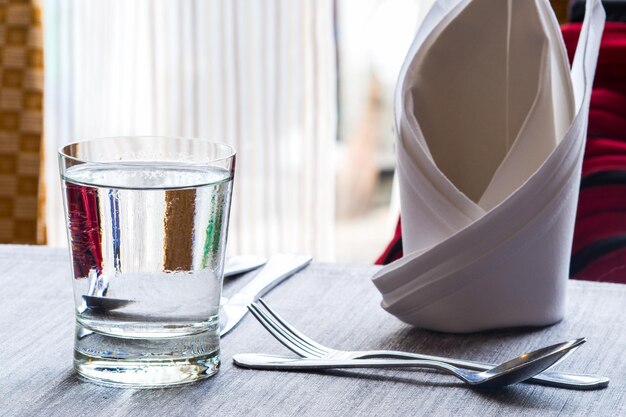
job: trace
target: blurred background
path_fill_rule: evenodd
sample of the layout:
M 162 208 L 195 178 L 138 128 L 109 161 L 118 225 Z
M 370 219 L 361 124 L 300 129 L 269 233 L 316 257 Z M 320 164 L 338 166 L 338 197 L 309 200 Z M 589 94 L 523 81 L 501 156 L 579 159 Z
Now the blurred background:
M 414 33 L 434 0 L 235 0 L 228 2 L 193 0 L 35 0 L 13 1 L 0 1 L 0 243 L 67 245 L 55 153 L 62 144 L 86 138 L 127 135 L 164 135 L 205 137 L 232 144 L 239 152 L 229 242 L 229 252 L 267 254 L 279 251 L 309 252 L 320 261 L 373 263 L 392 236 L 398 217 L 399 204 L 393 181 L 394 159 L 393 93 L 397 75 Z M 567 1 L 552 1 L 558 17 L 565 20 Z
M 397 76 L 411 42 L 419 24 L 432 4 L 434 0 L 370 0 L 357 2 L 345 0 L 339 0 L 337 4 L 338 49 L 339 113 L 336 220 L 336 258 L 342 261 L 373 262 L 392 236 L 399 211 L 399 198 L 394 186 L 393 175 L 395 166 L 393 96 Z

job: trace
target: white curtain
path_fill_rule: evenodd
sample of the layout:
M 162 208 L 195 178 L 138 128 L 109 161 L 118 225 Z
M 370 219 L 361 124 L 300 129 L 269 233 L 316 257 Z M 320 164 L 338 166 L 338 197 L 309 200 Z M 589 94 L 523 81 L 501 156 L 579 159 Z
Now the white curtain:
M 48 0 L 45 4 L 45 127 L 48 242 L 52 245 L 66 244 L 56 157 L 57 148 L 67 142 L 94 137 L 147 134 L 203 137 L 232 144 L 238 152 L 228 252 L 269 254 L 281 251 L 307 252 L 320 259 L 332 260 L 334 250 L 334 154 L 336 135 L 336 74 L 333 0 Z

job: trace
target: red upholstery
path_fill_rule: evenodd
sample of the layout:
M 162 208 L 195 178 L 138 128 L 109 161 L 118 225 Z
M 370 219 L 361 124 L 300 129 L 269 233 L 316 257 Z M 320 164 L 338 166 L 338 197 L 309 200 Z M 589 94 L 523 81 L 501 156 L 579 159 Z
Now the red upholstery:
M 573 246 L 570 273 L 572 278 L 580 279 L 626 283 L 626 23 L 616 22 L 607 22 L 604 31 L 591 100 L 587 141 L 585 153 Z M 581 23 L 563 25 L 562 32 L 571 61 L 573 56 L 581 25 Z
M 571 278 L 626 283 L 626 23 L 616 22 L 607 22 L 604 31 L 591 99 L 587 141 L 584 159 L 581 186 L 572 253 L 571 273 Z M 402 257 L 401 227 L 399 222 L 394 237 L 376 263 L 386 264 Z M 573 57 L 581 27 L 581 23 L 568 23 L 561 28 L 570 61 Z
M 379 265 L 384 265 L 392 262 L 399 259 L 403 256 L 403 252 L 401 234 L 401 222 L 399 218 L 398 220 L 394 235 L 391 241 L 387 246 L 382 254 L 378 258 L 375 263 Z

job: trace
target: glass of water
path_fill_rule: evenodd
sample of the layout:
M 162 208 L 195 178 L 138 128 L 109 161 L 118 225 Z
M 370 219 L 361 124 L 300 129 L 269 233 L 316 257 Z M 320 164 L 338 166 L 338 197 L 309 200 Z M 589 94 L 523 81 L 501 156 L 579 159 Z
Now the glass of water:
M 218 313 L 222 286 L 223 268 L 236 152 L 227 145 L 198 139 L 161 137 L 116 137 L 97 139 L 70 144 L 60 149 L 59 158 L 72 267 L 76 322 L 74 368 L 85 378 L 108 385 L 138 387 L 157 387 L 188 383 L 216 374 L 220 363 Z

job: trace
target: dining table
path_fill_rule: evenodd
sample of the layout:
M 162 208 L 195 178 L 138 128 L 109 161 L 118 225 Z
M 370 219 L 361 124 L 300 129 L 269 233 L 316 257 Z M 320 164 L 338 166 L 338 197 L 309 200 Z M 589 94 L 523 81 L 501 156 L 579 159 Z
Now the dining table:
M 70 265 L 67 249 L 42 246 L 0 245 L 0 416 L 134 416 L 446 416 L 626 416 L 626 285 L 569 280 L 567 291 L 567 310 L 563 321 L 547 327 L 509 329 L 470 334 L 448 334 L 417 329 L 402 322 L 380 308 L 381 298 L 370 279 L 381 267 L 367 264 L 347 264 L 314 262 L 266 294 L 264 300 L 301 331 L 319 342 L 337 349 L 391 349 L 498 363 L 539 347 L 584 336 L 588 341 L 554 368 L 561 371 L 602 375 L 611 379 L 607 388 L 594 390 L 573 390 L 522 382 L 499 390 L 483 390 L 470 388 L 451 376 L 436 371 L 420 369 L 360 369 L 296 372 L 253 370 L 236 367 L 232 360 L 233 354 L 254 352 L 295 356 L 270 335 L 249 313 L 232 332 L 221 339 L 221 367 L 217 375 L 192 384 L 160 389 L 132 389 L 103 386 L 81 379 L 73 369 L 72 362 L 75 325 Z M 232 295 L 255 275 L 251 273 L 225 280 L 223 294 Z

